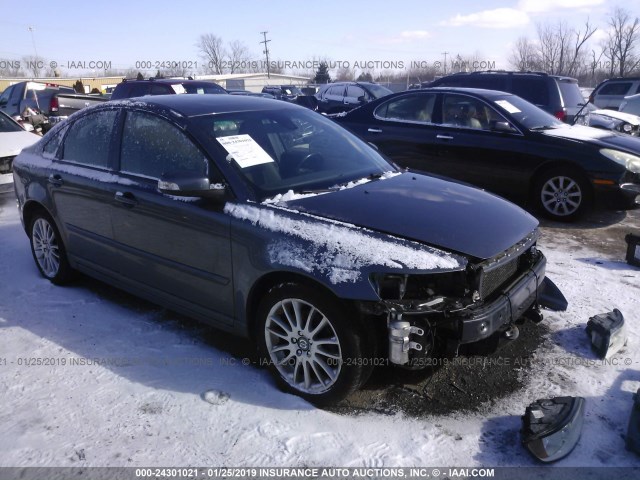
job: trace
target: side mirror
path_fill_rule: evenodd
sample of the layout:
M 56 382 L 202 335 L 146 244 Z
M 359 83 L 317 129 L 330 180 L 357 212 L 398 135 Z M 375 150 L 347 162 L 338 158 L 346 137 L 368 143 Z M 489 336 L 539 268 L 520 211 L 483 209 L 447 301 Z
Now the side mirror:
M 222 183 L 212 183 L 206 178 L 192 172 L 172 172 L 162 176 L 158 183 L 158 190 L 163 193 L 176 196 L 185 196 L 207 198 L 223 198 L 226 192 L 226 186 Z
M 366 97 L 363 95 L 357 98 L 358 103 L 362 104 L 366 102 Z
M 7 99 L 4 99 L 0 100 L 0 107 L 6 106 L 7 102 Z
M 496 122 L 492 122 L 491 126 L 491 130 L 495 132 L 509 133 L 513 133 L 517 131 L 507 122 L 503 122 L 497 121 Z

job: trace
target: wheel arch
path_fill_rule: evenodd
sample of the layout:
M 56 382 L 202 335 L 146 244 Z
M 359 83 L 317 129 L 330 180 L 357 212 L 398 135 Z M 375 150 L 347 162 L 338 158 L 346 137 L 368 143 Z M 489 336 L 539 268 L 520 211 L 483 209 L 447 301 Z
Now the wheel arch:
M 258 279 L 253 285 L 250 290 L 245 303 L 245 318 L 247 326 L 247 331 L 250 339 L 255 343 L 256 324 L 258 320 L 257 314 L 260 301 L 268 291 L 279 284 L 288 283 L 294 283 L 301 284 L 319 291 L 331 298 L 340 303 L 346 308 L 356 310 L 353 302 L 338 297 L 335 292 L 322 283 L 304 275 L 295 272 L 285 271 L 276 271 L 267 273 Z
M 555 160 L 548 162 L 541 165 L 533 172 L 530 178 L 528 196 L 528 202 L 531 203 L 534 197 L 537 184 L 542 179 L 544 175 L 553 170 L 563 168 L 574 171 L 583 177 L 587 184 L 591 194 L 593 193 L 593 186 L 589 176 L 584 168 L 575 162 L 568 160 Z
M 47 215 L 56 225 L 56 226 L 60 232 L 60 228 L 51 212 L 41 203 L 35 200 L 28 200 L 25 204 L 22 209 L 22 217 L 25 231 L 29 236 L 29 227 L 36 213 L 41 212 Z

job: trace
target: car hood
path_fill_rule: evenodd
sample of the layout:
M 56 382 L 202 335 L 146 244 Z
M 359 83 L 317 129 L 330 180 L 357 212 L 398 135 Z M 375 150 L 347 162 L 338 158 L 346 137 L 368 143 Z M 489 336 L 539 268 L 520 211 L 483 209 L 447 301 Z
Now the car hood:
M 35 134 L 24 131 L 22 132 L 4 132 L 0 133 L 0 157 L 6 157 L 18 155 L 22 149 L 38 142 L 42 138 Z
M 560 127 L 539 131 L 543 136 L 567 140 L 579 143 L 587 143 L 604 148 L 614 148 L 626 151 L 636 155 L 640 154 L 640 138 L 635 137 L 597 128 L 576 125 L 574 126 L 564 125 Z
M 640 118 L 636 115 L 631 114 L 617 111 L 602 109 L 598 109 L 600 110 L 595 110 L 589 113 L 604 116 L 619 120 L 621 120 L 636 126 L 640 125 Z
M 368 183 L 334 192 L 286 202 L 287 207 L 297 210 L 420 242 L 445 250 L 480 259 L 492 258 L 511 247 L 537 228 L 538 221 L 519 207 L 497 196 L 469 186 L 432 176 L 413 173 L 404 173 L 391 178 L 375 180 Z

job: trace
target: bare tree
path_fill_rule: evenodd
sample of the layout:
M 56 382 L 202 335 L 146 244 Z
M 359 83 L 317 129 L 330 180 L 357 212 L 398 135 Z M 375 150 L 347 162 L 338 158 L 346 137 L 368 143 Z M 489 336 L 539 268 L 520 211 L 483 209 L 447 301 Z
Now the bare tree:
M 22 67 L 22 63 L 18 60 L 0 59 L 0 77 L 20 77 L 24 76 L 24 72 L 21 67 Z
M 605 55 L 610 62 L 610 72 L 612 75 L 616 73 L 620 76 L 625 76 L 637 69 L 640 65 L 640 54 L 636 53 L 636 49 L 637 45 L 640 40 L 640 20 L 638 17 L 632 18 L 631 14 L 626 10 L 621 8 L 615 8 L 608 19 L 609 33 L 605 48 Z
M 597 30 L 597 28 L 591 25 L 588 18 L 586 19 L 584 32 L 581 30 L 572 30 L 573 43 L 572 48 L 569 53 L 570 55 L 570 60 L 568 63 L 566 71 L 561 73 L 571 76 L 576 76 L 580 73 L 582 69 L 581 67 L 585 65 L 585 53 L 583 49 L 588 41 L 594 34 Z
M 518 71 L 524 72 L 522 71 L 539 70 L 540 68 L 540 59 L 537 46 L 530 40 L 526 37 L 519 37 L 516 42 L 512 50 L 508 60 L 511 67 Z
M 355 78 L 355 71 L 348 67 L 346 67 L 342 66 L 344 67 L 338 69 L 336 73 L 335 80 L 338 81 L 353 81 Z
M 201 34 L 196 45 L 202 57 L 206 63 L 204 69 L 207 72 L 215 74 L 220 74 L 224 73 L 224 68 L 226 53 L 224 48 L 222 39 L 214 34 Z
M 45 68 L 46 62 L 44 58 L 37 56 L 30 55 L 22 58 L 22 62 L 24 65 L 27 74 L 32 74 L 33 78 L 37 78 L 41 76 Z
M 249 51 L 245 44 L 237 40 L 228 43 L 228 49 L 229 53 L 228 56 L 230 73 L 246 73 L 249 69 L 251 58 Z

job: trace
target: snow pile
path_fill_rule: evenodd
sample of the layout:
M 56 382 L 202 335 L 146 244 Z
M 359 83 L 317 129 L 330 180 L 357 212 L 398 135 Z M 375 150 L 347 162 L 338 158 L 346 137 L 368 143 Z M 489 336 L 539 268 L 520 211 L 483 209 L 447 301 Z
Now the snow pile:
M 304 213 L 283 209 L 288 215 L 283 214 L 274 209 L 256 206 L 227 203 L 224 209 L 225 213 L 271 231 L 300 238 L 306 241 L 303 246 L 298 246 L 290 241 L 278 240 L 269 245 L 268 250 L 272 260 L 281 264 L 300 268 L 308 272 L 317 271 L 326 274 L 332 283 L 353 282 L 360 278 L 360 270 L 369 266 L 380 266 L 421 270 L 454 269 L 460 266 L 457 260 L 448 253 L 391 236 L 379 237 L 373 232 L 347 223 L 332 221 Z

